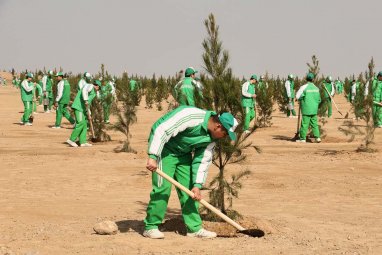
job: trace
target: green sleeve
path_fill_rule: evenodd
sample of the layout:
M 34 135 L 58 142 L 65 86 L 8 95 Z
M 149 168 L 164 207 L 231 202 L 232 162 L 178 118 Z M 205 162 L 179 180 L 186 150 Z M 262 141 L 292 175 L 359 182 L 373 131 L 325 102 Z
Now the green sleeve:
M 192 173 L 193 187 L 196 187 L 201 188 L 204 184 L 206 180 L 208 173 L 208 169 L 210 165 L 212 162 L 215 144 L 216 143 L 212 142 L 208 146 L 195 149 L 194 154 L 192 165 Z

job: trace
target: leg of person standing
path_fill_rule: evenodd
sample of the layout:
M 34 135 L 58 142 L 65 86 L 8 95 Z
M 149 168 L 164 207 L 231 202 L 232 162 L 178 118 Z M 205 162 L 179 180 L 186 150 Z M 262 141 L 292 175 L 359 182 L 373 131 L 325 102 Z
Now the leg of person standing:
M 332 102 L 330 98 L 329 98 L 327 103 L 328 107 L 328 117 L 330 118 L 332 115 Z
M 153 188 L 150 194 L 150 200 L 147 209 L 147 215 L 144 221 L 145 225 L 145 230 L 158 229 L 158 227 L 162 222 L 166 213 L 169 197 L 170 197 L 172 184 L 154 172 L 152 174 L 152 186 Z M 158 166 L 162 171 L 168 175 L 173 178 L 175 173 L 178 162 L 177 158 L 172 156 L 164 150 L 162 156 L 158 162 Z
M 87 127 L 87 123 L 84 115 L 83 112 L 75 110 L 76 125 L 71 135 L 69 140 L 74 143 L 76 142 L 77 138 L 79 138 L 79 140 L 80 144 L 84 144 L 86 143 Z M 73 146 L 68 140 L 67 142 Z
M 75 124 L 75 120 L 73 118 L 70 114 L 67 108 L 67 104 L 58 104 L 60 105 L 62 110 L 62 114 L 71 124 Z
M 302 115 L 301 125 L 300 130 L 300 141 L 306 141 L 306 138 L 310 123 L 310 117 L 311 119 L 310 115 Z
M 29 118 L 32 112 L 32 102 L 30 101 L 23 101 L 24 107 L 24 113 L 22 119 L 22 121 L 24 124 L 29 123 Z
M 176 189 L 181 206 L 182 214 L 188 233 L 194 233 L 198 231 L 202 228 L 202 221 L 198 210 L 199 206 L 199 202 L 190 197 L 187 193 L 177 188 Z M 177 165 L 174 177 L 181 184 L 186 187 L 190 190 L 193 188 L 193 184 L 191 168 L 192 160 L 191 155 L 186 155 L 178 159 L 180 160 Z

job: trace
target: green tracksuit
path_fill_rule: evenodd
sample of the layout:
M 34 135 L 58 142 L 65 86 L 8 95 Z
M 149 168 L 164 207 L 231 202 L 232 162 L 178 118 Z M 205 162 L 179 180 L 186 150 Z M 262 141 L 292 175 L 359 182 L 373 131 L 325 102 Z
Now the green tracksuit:
M 48 105 L 45 105 L 44 103 L 44 111 L 47 111 L 52 109 L 53 101 L 53 90 L 52 85 L 53 87 L 53 82 L 50 76 L 44 75 L 42 79 L 42 84 L 44 95 L 44 99 L 47 100 L 48 100 Z
M 288 118 L 292 112 L 293 117 L 294 116 L 296 116 L 296 113 L 294 107 L 294 102 L 295 94 L 294 85 L 294 81 L 288 79 L 285 83 L 285 96 L 288 98 L 289 102 L 290 105 L 288 107 L 287 114 Z
M 318 88 L 311 82 L 309 82 L 302 86 L 298 91 L 296 97 L 300 102 L 301 107 L 302 119 L 300 131 L 300 140 L 306 140 L 307 132 L 310 126 L 311 127 L 315 138 L 320 138 L 320 134 L 318 125 L 317 121 L 317 117 L 318 107 L 321 101 L 320 92 Z
M 104 118 L 104 122 L 109 123 L 110 112 L 110 108 L 112 103 L 113 97 L 112 93 L 113 89 L 113 87 L 110 82 L 109 82 L 102 86 L 101 87 L 101 97 L 103 109 Z
M 181 105 L 195 106 L 195 95 L 194 95 L 196 87 L 196 82 L 193 78 L 189 77 L 186 77 L 178 83 L 174 88 L 174 96 L 178 103 Z M 199 91 L 200 96 L 201 92 Z
M 332 115 L 332 101 L 331 96 L 334 96 L 335 91 L 334 86 L 332 82 L 328 82 L 324 81 L 322 85 L 321 85 L 324 92 L 324 98 L 325 106 L 327 109 L 328 113 L 328 117 L 331 117 Z M 324 85 L 325 87 L 325 88 L 323 87 Z M 329 92 L 330 94 L 327 93 Z
M 208 168 L 212 161 L 213 151 L 215 144 L 208 131 L 207 127 L 210 116 L 216 114 L 213 112 L 199 109 L 194 107 L 186 106 L 181 106 L 161 117 L 153 126 L 150 133 L 148 151 L 149 157 L 158 161 L 158 167 L 167 174 L 189 189 L 196 187 L 201 188 L 205 182 L 208 172 Z M 171 183 L 165 180 L 154 172 L 152 173 L 152 183 L 153 189 L 150 194 L 150 201 L 147 208 L 147 216 L 144 221 L 146 230 L 158 228 L 158 225 L 162 223 L 166 212 L 168 201 L 171 191 Z M 183 219 L 187 228 L 188 232 L 198 232 L 202 227 L 202 221 L 198 212 L 199 202 L 195 201 L 184 192 L 176 188 L 181 207 Z
M 88 84 L 79 91 L 76 96 L 71 107 L 74 111 L 75 115 L 76 123 L 75 127 L 70 137 L 71 141 L 75 142 L 78 137 L 81 145 L 87 143 L 87 112 L 88 110 L 85 104 L 87 100 L 89 108 L 94 97 L 95 98 L 96 94 L 95 90 L 92 84 Z
M 266 91 L 268 87 L 268 85 L 264 80 L 260 80 L 257 84 L 257 91 L 260 90 L 264 90 Z
M 138 88 L 138 85 L 136 81 L 132 79 L 131 79 L 129 83 L 129 88 L 131 92 L 135 92 Z
M 335 86 L 337 94 L 342 94 L 343 90 L 343 83 L 341 81 L 337 80 L 335 83 Z
M 378 81 L 374 84 L 373 89 L 373 102 L 374 100 L 373 109 L 372 107 L 373 113 L 374 125 L 377 127 L 381 127 L 382 125 L 382 106 L 381 106 L 376 103 L 382 103 L 382 81 Z
M 13 84 L 16 88 L 20 88 L 21 84 L 21 83 L 20 79 L 16 78 L 12 80 L 14 81 L 12 82 Z
M 62 79 L 57 85 L 57 93 L 56 102 L 58 105 L 56 112 L 56 119 L 55 126 L 58 127 L 61 125 L 62 117 L 63 116 L 72 124 L 76 123 L 75 122 L 75 121 L 71 116 L 68 110 L 67 109 L 70 99 L 70 85 L 67 79 Z
M 29 117 L 31 116 L 32 112 L 33 91 L 33 86 L 34 88 L 33 82 L 29 82 L 26 78 L 21 84 L 21 98 L 23 102 L 24 106 L 24 113 L 22 117 L 22 122 L 25 123 L 29 122 Z
M 250 83 L 250 81 L 246 81 L 242 86 L 242 94 L 241 103 L 244 110 L 245 117 L 244 121 L 243 130 L 245 131 L 249 129 L 250 122 L 256 117 L 255 107 L 256 103 L 254 98 L 251 96 L 255 95 L 255 85 Z
M 37 82 L 35 87 L 34 87 L 32 92 L 33 96 L 33 105 L 32 110 L 33 112 L 37 112 L 37 100 L 40 100 L 42 96 L 42 89 L 41 87 Z

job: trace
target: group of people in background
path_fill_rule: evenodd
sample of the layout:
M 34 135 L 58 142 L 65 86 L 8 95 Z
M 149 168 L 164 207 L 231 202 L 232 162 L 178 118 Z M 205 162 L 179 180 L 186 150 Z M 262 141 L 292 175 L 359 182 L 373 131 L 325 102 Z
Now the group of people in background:
M 300 112 L 302 116 L 301 121 L 301 126 L 299 130 L 299 138 L 295 142 L 306 142 L 307 131 L 311 127 L 316 142 L 321 142 L 320 134 L 317 115 L 319 106 L 321 102 L 325 104 L 327 108 L 327 115 L 330 119 L 332 115 L 332 102 L 335 94 L 343 94 L 344 83 L 339 78 L 334 82 L 331 76 L 326 77 L 320 86 L 316 86 L 313 82 L 315 78 L 314 73 L 308 73 L 306 77 L 306 84 L 300 87 L 296 94 L 294 84 L 294 78 L 293 74 L 289 74 L 285 84 L 285 97 L 288 101 L 287 118 L 297 118 L 297 114 L 294 105 L 295 100 L 298 100 L 300 104 Z M 243 128 L 245 133 L 250 134 L 249 127 L 250 122 L 256 117 L 256 88 L 263 88 L 263 85 L 259 86 L 262 83 L 264 83 L 264 75 L 258 80 L 254 73 L 242 86 L 242 105 L 245 115 Z M 365 97 L 371 91 L 373 98 L 373 102 L 372 113 L 375 127 L 382 128 L 382 72 L 379 72 L 372 80 L 371 90 L 369 89 L 369 82 L 366 83 L 363 92 Z M 361 93 L 361 83 L 352 78 L 351 83 L 351 90 L 348 96 L 348 101 L 353 103 L 357 94 Z M 321 89 L 323 93 L 323 98 L 321 98 Z M 357 118 L 357 110 L 356 115 Z
M 75 99 L 71 103 L 71 87 L 67 78 L 63 72 L 57 72 L 54 76 L 53 71 L 50 70 L 41 76 L 37 82 L 33 82 L 34 74 L 30 72 L 25 73 L 25 79 L 21 81 L 18 76 L 14 76 L 12 83 L 15 87 L 20 89 L 21 97 L 24 107 L 24 112 L 21 119 L 20 124 L 26 126 L 32 126 L 34 119 L 34 115 L 37 114 L 37 105 L 43 104 L 44 113 L 51 113 L 54 109 L 56 113 L 55 123 L 51 128 L 56 129 L 61 129 L 62 118 L 64 117 L 72 124 L 74 129 L 67 143 L 73 147 L 78 147 L 77 140 L 79 141 L 79 146 L 84 147 L 88 147 L 93 146 L 87 140 L 87 129 L 91 120 L 91 114 L 90 107 L 92 102 L 95 97 L 101 98 L 105 123 L 109 124 L 110 109 L 113 99 L 116 99 L 115 86 L 115 78 L 102 82 L 102 76 L 98 79 L 94 79 L 90 73 L 85 72 L 78 83 Z M 55 96 L 53 92 L 54 82 L 53 75 L 57 83 Z M 71 115 L 68 109 L 69 104 L 74 114 L 74 119 Z

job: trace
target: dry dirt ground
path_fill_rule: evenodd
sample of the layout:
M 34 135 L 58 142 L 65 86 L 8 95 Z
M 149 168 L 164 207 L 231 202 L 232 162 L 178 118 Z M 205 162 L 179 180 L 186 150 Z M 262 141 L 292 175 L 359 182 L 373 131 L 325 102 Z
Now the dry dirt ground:
M 229 173 L 248 168 L 253 174 L 244 180 L 239 199 L 234 201 L 234 208 L 243 214 L 246 219 L 252 219 L 269 234 L 261 238 L 240 237 L 205 240 L 188 238 L 180 233 L 181 226 L 165 231 L 165 240 L 152 240 L 142 237 L 143 223 L 150 190 L 150 175 L 145 169 L 147 139 L 151 124 L 164 113 L 146 109 L 142 106 L 138 108 L 138 122 L 132 128 L 132 147 L 137 150 L 137 154 L 115 153 L 114 149 L 119 146 L 123 136 L 110 131 L 113 141 L 103 144 L 97 144 L 90 148 L 70 148 L 64 143 L 72 131 L 65 119 L 62 130 L 48 128 L 54 124 L 55 113 L 43 114 L 41 105 L 32 127 L 18 125 L 23 109 L 19 91 L 11 86 L 10 76 L 8 76 L 8 86 L 0 88 L 0 254 L 220 254 L 382 254 L 382 178 L 381 155 L 382 129 L 376 130 L 376 147 L 380 151 L 372 154 L 354 152 L 360 143 L 359 138 L 349 144 L 338 128 L 344 121 L 336 111 L 325 127 L 329 136 L 320 144 L 297 144 L 287 140 L 295 135 L 296 119 L 289 119 L 275 111 L 272 127 L 257 130 L 249 139 L 263 150 L 259 155 L 253 147 L 247 150 L 248 157 L 245 162 L 228 167 Z M 112 220 L 118 224 L 120 232 L 112 236 L 97 236 L 92 229 L 93 225 L 101 220 Z M 169 204 L 167 219 L 176 221 L 180 214 L 177 198 L 174 192 Z M 339 105 L 345 113 L 350 107 L 343 98 L 338 96 Z M 217 169 L 211 166 L 209 179 L 217 173 Z

